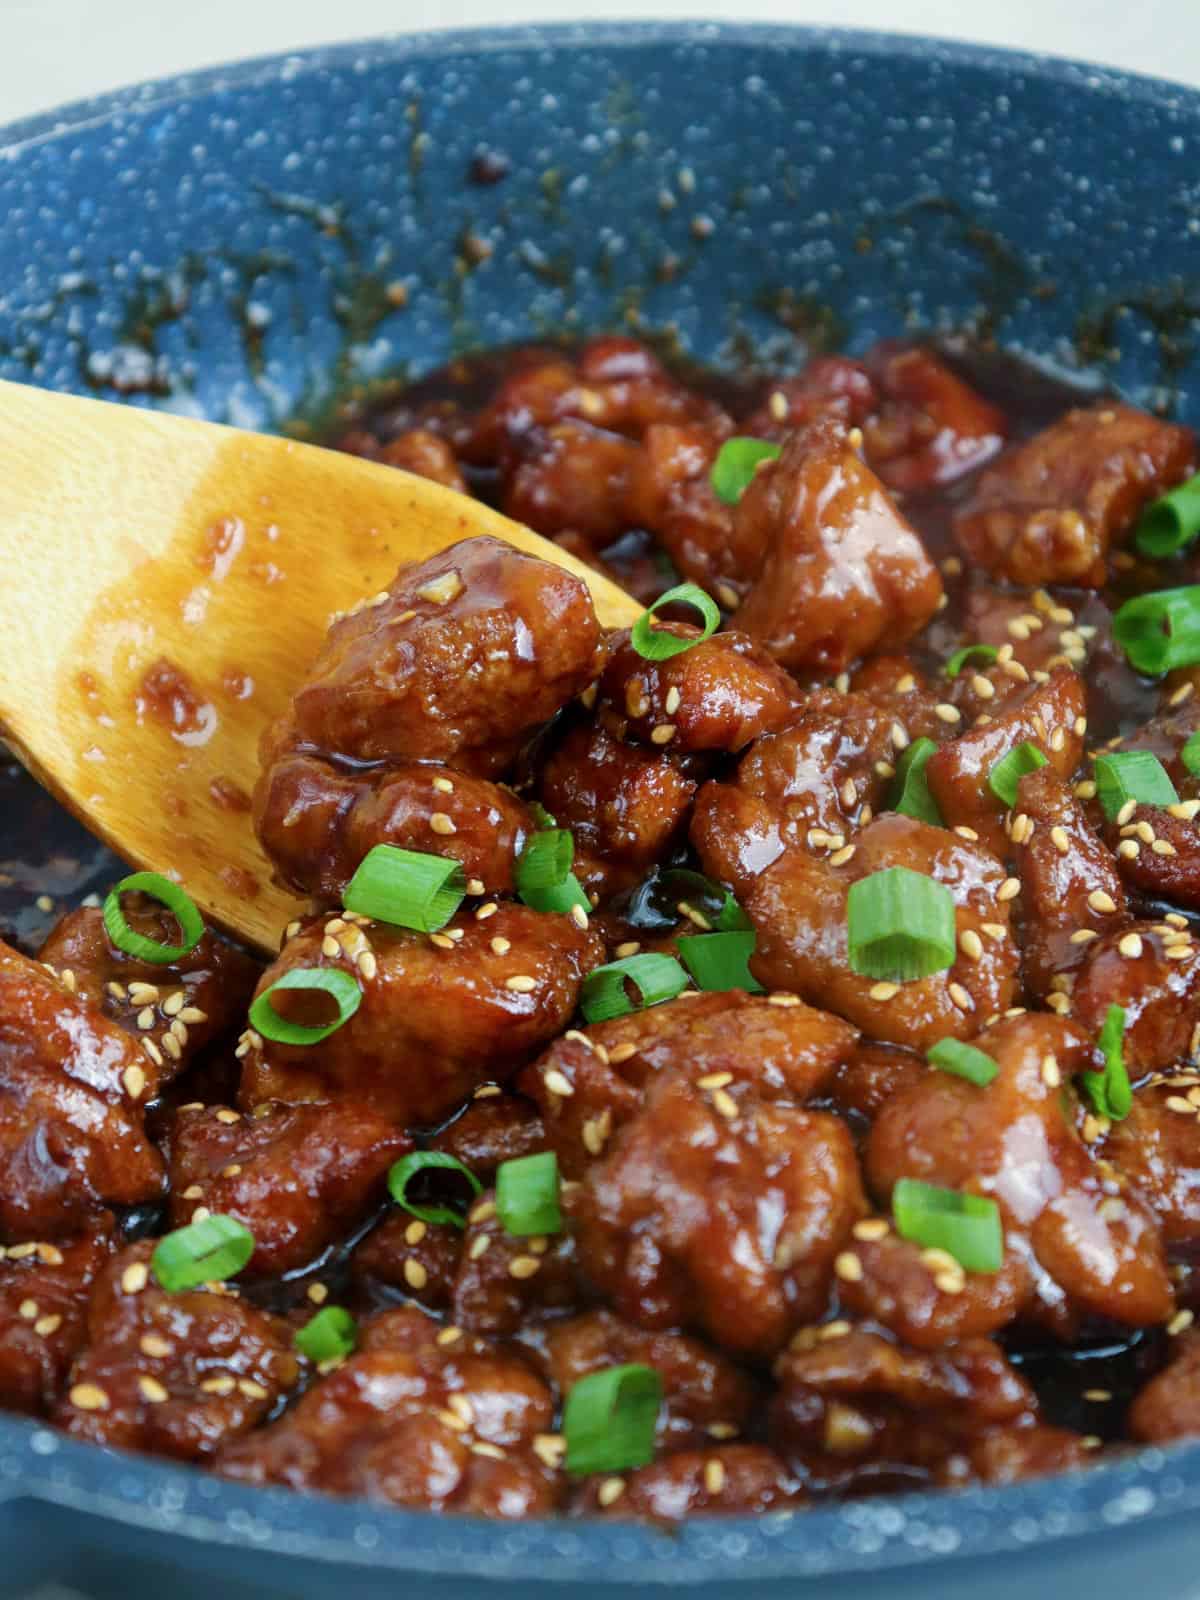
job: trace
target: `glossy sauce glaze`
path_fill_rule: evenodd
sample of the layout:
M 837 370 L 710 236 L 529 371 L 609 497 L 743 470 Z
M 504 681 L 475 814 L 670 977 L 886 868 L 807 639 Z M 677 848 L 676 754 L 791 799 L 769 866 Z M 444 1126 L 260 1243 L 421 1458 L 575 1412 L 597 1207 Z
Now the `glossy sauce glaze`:
M 36 966 L 10 954 L 0 980 L 45 1034 L 81 1013 L 101 1044 L 87 1046 L 109 1142 L 125 1140 L 138 1159 L 114 1175 L 104 1149 L 71 1117 L 72 1046 L 55 1061 L 25 1034 L 50 1108 L 22 1110 L 40 1150 L 72 1147 L 75 1177 L 38 1157 L 38 1262 L 65 1306 L 39 1368 L 0 1375 L 17 1407 L 96 1441 L 212 1464 L 249 1481 L 509 1517 L 555 1510 L 670 1518 L 798 1506 L 830 1494 L 1005 1480 L 1085 1464 L 1106 1443 L 1191 1432 L 1200 969 L 1190 938 L 1200 891 L 1190 842 L 1197 783 L 1179 762 L 1197 685 L 1186 671 L 1156 684 L 1133 673 L 1111 640 L 1110 611 L 1128 594 L 1189 580 L 1192 558 L 1155 566 L 1132 553 L 1126 538 L 1141 505 L 1196 467 L 1188 432 L 968 348 L 886 345 L 861 361 L 824 357 L 795 377 L 719 376 L 667 370 L 632 340 L 531 348 L 462 361 L 362 415 L 336 446 L 479 495 L 652 601 L 685 576 L 719 600 L 726 626 L 675 657 L 649 662 L 623 633 L 602 639 L 584 587 L 571 575 L 488 539 L 466 539 L 335 618 L 309 675 L 275 708 L 253 795 L 205 746 L 252 691 L 230 641 L 219 691 L 193 683 L 173 654 L 140 666 L 127 687 L 85 669 L 73 691 L 102 727 L 118 708 L 154 724 L 231 816 L 250 811 L 280 881 L 311 905 L 267 972 L 208 933 L 196 952 L 156 969 L 115 949 L 86 907 L 61 920 Z M 727 884 L 755 935 L 750 971 L 761 990 L 687 995 L 590 1026 L 577 1011 L 582 978 L 596 966 L 710 930 Z M 566 1182 L 557 1236 L 512 1236 L 497 1220 L 494 1196 L 472 1203 L 462 1231 L 383 1204 L 383 1177 L 415 1145 L 462 1159 L 485 1186 L 503 1161 L 552 1148 Z M 906 985 L 866 980 L 845 956 L 846 903 L 852 885 L 897 863 L 951 888 L 957 933 L 950 969 Z M 654 1464 L 626 1476 L 563 1477 L 560 1404 L 572 1381 L 622 1360 L 654 1366 L 667 1388 Z M 467 900 L 428 937 L 341 910 L 352 874 L 380 841 L 457 861 Z M 902 1176 L 997 1197 L 1006 1251 L 994 1274 L 965 1271 L 893 1230 L 885 1197 Z M 147 1277 L 151 1236 L 213 1212 L 247 1218 L 255 1255 L 237 1292 L 166 1296 Z M 361 995 L 343 1026 L 313 1046 L 266 1037 L 244 1024 L 250 998 L 292 971 L 339 969 Z M 1105 823 L 1085 755 L 1124 737 L 1158 753 L 1179 788 L 1179 813 Z M 514 867 L 548 811 L 575 839 L 575 869 L 592 905 L 566 916 L 516 903 Z M 253 555 L 267 588 L 283 579 L 264 538 L 236 516 L 212 524 L 179 591 L 182 620 Z M 1127 1065 L 1138 1089 L 1127 1123 L 1095 1117 L 1078 1089 L 1110 1001 L 1127 1007 Z M 45 922 L 13 914 L 34 876 L 91 886 L 90 863 L 0 862 L 0 933 L 32 955 Z M 349 1304 L 361 1321 L 357 1352 L 312 1371 L 292 1355 L 292 1335 L 316 1307 Z M 780 447 L 731 508 L 712 493 L 710 469 L 733 433 Z M 937 745 L 925 770 L 945 827 L 892 811 L 895 767 L 916 738 Z M 985 1085 L 930 1071 L 922 1053 L 940 1038 L 974 1039 L 997 1064 Z M 1007 809 L 988 787 L 1000 753 L 1038 743 L 1046 762 Z M 93 1216 L 99 1259 L 55 1260 L 80 1215 Z M 463 1204 L 459 1180 L 424 1176 L 412 1198 Z M 148 937 L 169 936 L 170 919 L 142 903 L 129 914 Z M 20 1266 L 8 1269 L 16 1327 L 34 1298 Z M 949 678 L 946 658 L 971 643 L 992 651 Z M 30 791 L 8 772 L 0 804 L 16 808 Z M 684 611 L 662 626 L 688 639 Z

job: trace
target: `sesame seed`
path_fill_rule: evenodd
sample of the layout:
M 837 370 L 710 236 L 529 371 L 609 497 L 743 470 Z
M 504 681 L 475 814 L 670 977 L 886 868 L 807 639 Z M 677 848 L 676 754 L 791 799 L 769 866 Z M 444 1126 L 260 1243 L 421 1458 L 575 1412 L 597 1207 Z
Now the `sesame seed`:
M 723 1463 L 716 1459 L 710 1459 L 705 1463 L 703 1476 L 705 1490 L 711 1494 L 719 1494 L 724 1487 L 726 1479 L 726 1472 Z
M 1179 960 L 1188 959 L 1193 953 L 1191 945 L 1187 943 L 1173 944 L 1166 947 L 1163 952 L 1164 960 Z
M 892 743 L 897 750 L 904 750 L 910 742 L 910 736 L 900 723 L 893 722 L 890 732 Z
M 1107 891 L 1101 889 L 1097 889 L 1090 892 L 1088 896 L 1088 904 L 1094 911 L 1104 914 L 1116 913 L 1117 907 L 1115 901 Z
M 485 884 L 482 879 L 474 878 L 467 879 L 466 889 L 467 893 L 472 896 L 477 896 L 482 895 L 485 891 Z
M 1002 923 L 986 922 L 981 924 L 982 930 L 990 939 L 996 942 L 1002 942 L 1007 936 L 1007 927 Z
M 1010 877 L 1005 879 L 997 891 L 996 897 L 999 902 L 1006 902 L 1014 898 L 1019 894 L 1021 886 L 1019 878 Z
M 856 845 L 848 844 L 831 855 L 829 859 L 831 865 L 838 866 L 845 864 L 852 859 L 856 852 Z
M 933 1280 L 936 1288 L 947 1295 L 957 1295 L 965 1292 L 965 1277 L 961 1271 L 947 1271 L 934 1274 Z
M 201 1392 L 222 1396 L 227 1396 L 233 1393 L 236 1386 L 233 1377 L 226 1375 L 219 1375 L 201 1382 L 199 1386 Z
M 916 686 L 916 681 L 915 676 L 911 673 L 906 673 L 896 681 L 894 688 L 896 692 L 903 694 L 909 693 L 915 690 Z
M 888 1235 L 890 1229 L 888 1222 L 882 1218 L 870 1218 L 857 1222 L 852 1229 L 853 1236 L 857 1239 L 867 1241 L 876 1241 Z
M 1189 1116 L 1194 1115 L 1195 1109 L 1188 1099 L 1182 1096 L 1174 1095 L 1168 1095 L 1165 1100 L 1166 1108 L 1176 1113 Z
M 1119 826 L 1129 822 L 1135 813 L 1137 806 L 1136 800 L 1130 799 L 1124 803 L 1117 814 L 1116 820 Z
M 893 764 L 884 760 L 877 760 L 874 764 L 874 769 L 877 775 L 885 779 L 889 779 L 895 776 L 895 768 Z
M 524 1280 L 532 1277 L 539 1271 L 541 1263 L 537 1257 L 521 1255 L 516 1257 L 509 1263 L 508 1270 L 509 1275 L 519 1280 Z
M 445 1347 L 458 1342 L 463 1336 L 463 1330 L 456 1326 L 450 1325 L 441 1329 L 436 1336 L 435 1342 L 438 1346 Z
M 959 936 L 959 945 L 964 955 L 971 961 L 978 961 L 983 956 L 983 946 L 979 935 L 971 929 L 967 929 Z
M 481 921 L 488 920 L 498 912 L 499 908 L 498 904 L 492 900 L 477 908 L 475 914 L 476 920 Z
M 494 954 L 498 956 L 506 955 L 511 949 L 511 941 L 501 936 L 496 936 L 490 942 L 490 947 Z
M 456 1392 L 447 1397 L 447 1406 L 469 1426 L 475 1422 L 475 1414 L 474 1409 L 468 1397 L 464 1394 Z
M 789 415 L 789 403 L 786 395 L 780 391 L 773 391 L 769 397 L 768 406 L 773 419 L 780 422 L 786 421 Z
M 467 1220 L 473 1224 L 479 1224 L 491 1220 L 496 1214 L 496 1205 L 494 1200 L 483 1199 L 470 1209 Z
M 1070 849 L 1070 839 L 1064 828 L 1057 824 L 1050 830 L 1050 840 L 1059 854 L 1066 855 Z
M 970 1011 L 974 1009 L 974 1003 L 968 991 L 960 983 L 953 982 L 948 985 L 948 994 L 953 1004 L 959 1009 L 965 1011 Z
M 715 1110 L 725 1119 L 731 1121 L 736 1120 L 739 1114 L 739 1109 L 737 1103 L 725 1089 L 717 1089 L 712 1094 L 712 1103 Z
M 803 1003 L 798 996 L 785 992 L 774 992 L 767 997 L 767 1003 L 780 1008 L 793 1008 L 799 1006 Z
M 739 604 L 739 597 L 737 592 L 729 583 L 721 583 L 716 586 L 717 597 L 726 610 L 736 610 Z
M 37 1319 L 34 1324 L 34 1332 L 40 1337 L 45 1338 L 50 1336 L 60 1328 L 64 1318 L 58 1314 L 48 1314 Z
M 491 1235 L 482 1234 L 473 1241 L 468 1250 L 468 1255 L 471 1260 L 479 1260 L 491 1245 Z
M 857 785 L 852 777 L 846 779 L 840 787 L 840 797 L 843 804 L 848 810 L 853 808 L 858 802 L 858 796 Z
M 697 1080 L 697 1087 L 704 1090 L 712 1090 L 725 1087 L 734 1081 L 734 1076 L 731 1072 L 723 1071 L 703 1076 Z
M 178 1061 L 182 1056 L 182 1047 L 178 1038 L 172 1032 L 162 1036 L 162 1048 L 173 1060 Z
M 562 1436 L 550 1434 L 537 1434 L 532 1441 L 532 1450 L 547 1467 L 554 1469 L 560 1465 L 566 1450 L 566 1441 Z M 438 1335 L 439 1343 L 442 1335 Z
M 403 1265 L 403 1273 L 406 1283 L 412 1288 L 418 1290 L 423 1289 L 428 1281 L 428 1274 L 426 1268 L 418 1261 L 411 1257 L 405 1259 Z
M 1059 1015 L 1064 1015 L 1069 1012 L 1071 1004 L 1070 996 L 1065 993 L 1060 992 L 1049 994 L 1046 998 L 1046 1003 L 1050 1009 Z
M 1182 931 L 1189 930 L 1189 924 L 1186 918 L 1180 914 L 1172 912 L 1165 915 L 1163 920 L 1171 927 Z
M 1056 727 L 1050 734 L 1048 742 L 1050 750 L 1056 753 L 1060 752 L 1065 748 L 1066 736 L 1065 730 L 1061 727 Z
M 1074 786 L 1073 792 L 1076 797 L 1084 800 L 1094 798 L 1097 792 L 1097 784 L 1092 780 L 1082 780 Z
M 837 1277 L 848 1282 L 861 1282 L 865 1274 L 861 1261 L 857 1255 L 850 1251 L 843 1251 L 838 1254 L 834 1263 L 834 1270 Z
M 19 1315 L 25 1320 L 33 1321 L 38 1315 L 40 1309 L 37 1301 L 31 1298 L 25 1298 L 18 1308 Z
M 674 737 L 677 730 L 675 726 L 670 724 L 659 724 L 651 730 L 650 738 L 652 743 L 659 746 L 667 745 Z
M 1194 693 L 1194 685 L 1190 682 L 1185 682 L 1177 687 L 1170 695 L 1168 701 L 1169 706 L 1176 707 L 1184 703 Z
M 405 1239 L 408 1244 L 414 1246 L 420 1243 L 425 1237 L 428 1231 L 428 1226 L 423 1220 L 415 1219 L 405 1227 Z
M 220 1108 L 215 1114 L 217 1121 L 227 1125 L 233 1125 L 240 1121 L 241 1117 L 239 1113 L 227 1108 Z
M 157 1379 L 150 1375 L 144 1374 L 138 1376 L 138 1385 L 139 1391 L 144 1399 L 151 1403 L 162 1403 L 168 1399 L 168 1391 Z
M 454 785 L 452 781 L 443 776 L 433 778 L 432 787 L 437 791 L 443 793 L 454 793 Z
M 1083 1398 L 1090 1402 L 1102 1403 L 1110 1401 L 1113 1397 L 1111 1390 L 1100 1388 L 1083 1390 Z
M 148 1267 L 145 1262 L 136 1262 L 129 1265 L 122 1274 L 121 1283 L 122 1290 L 127 1294 L 134 1294 L 139 1292 L 147 1286 L 149 1275 Z
M 979 697 L 985 700 L 989 700 L 995 696 L 996 690 L 992 682 L 982 674 L 975 674 L 971 681 L 972 688 Z
M 337 958 L 342 954 L 341 947 L 337 939 L 331 935 L 327 935 L 323 938 L 321 948 L 322 954 L 329 958 Z
M 132 1099 L 139 1099 L 146 1087 L 146 1074 L 140 1066 L 132 1065 L 125 1069 L 122 1075 L 122 1081 L 126 1091 Z
M 504 1451 L 499 1447 L 488 1442 L 475 1442 L 470 1448 L 473 1454 L 490 1459 L 505 1460 Z
M 570 908 L 569 917 L 573 924 L 582 931 L 587 929 L 589 925 L 588 915 L 581 905 L 575 904 Z
M 124 986 L 118 982 L 111 981 L 106 984 L 106 991 L 114 998 L 121 1000 L 125 1000 L 127 992 Z
M 668 715 L 673 715 L 678 709 L 681 702 L 681 694 L 677 687 L 673 686 L 669 689 L 665 698 L 664 707 Z
M 156 1018 L 154 1010 L 148 1006 L 140 1011 L 136 1019 L 137 1025 L 141 1030 L 149 1030 L 155 1026 Z
M 1169 841 L 1156 837 L 1151 845 L 1151 849 L 1154 854 L 1164 857 L 1173 857 L 1177 855 L 1176 849 Z
M 1082 928 L 1075 931 L 1070 935 L 1069 942 L 1074 945 L 1080 945 L 1088 943 L 1098 937 L 1096 930 Z
M 631 1042 L 626 1042 L 613 1047 L 607 1053 L 608 1062 L 613 1065 L 618 1065 L 629 1059 L 637 1053 L 637 1046 Z M 599 1046 L 594 1046 L 599 1052 L 604 1053 Z
M 534 977 L 522 974 L 516 974 L 505 980 L 505 986 L 508 990 L 520 993 L 532 993 L 538 985 Z
M 1027 814 L 1019 813 L 1013 820 L 1010 831 L 1010 836 L 1014 843 L 1021 844 L 1027 843 L 1035 831 L 1035 824 Z
M 945 702 L 934 705 L 934 714 L 940 720 L 948 724 L 957 724 L 961 719 L 961 714 L 955 706 Z
M 447 935 L 443 933 L 438 932 L 432 933 L 428 936 L 431 944 L 436 947 L 445 950 L 453 950 L 456 942 Z
M 959 837 L 969 842 L 978 842 L 979 836 L 977 831 L 965 825 L 955 825 L 952 831 Z
M 72 1405 L 81 1410 L 88 1411 L 104 1411 L 109 1409 L 110 1403 L 108 1394 L 96 1384 L 85 1382 L 72 1386 L 68 1397 Z
M 464 585 L 458 571 L 451 570 L 427 582 L 416 590 L 417 597 L 428 602 L 438 604 L 447 604 L 463 592 Z
M 600 1486 L 597 1492 L 597 1501 L 601 1507 L 606 1508 L 615 1503 L 625 1492 L 625 1480 L 618 1477 L 612 1477 L 605 1480 Z
M 264 1400 L 270 1398 L 270 1390 L 263 1385 L 253 1380 L 242 1378 L 237 1381 L 237 1389 L 245 1398 L 257 1400 Z
M 1056 1057 L 1049 1053 L 1042 1058 L 1040 1070 L 1041 1081 L 1049 1088 L 1056 1088 L 1062 1085 L 1062 1075 Z
M 309 1301 L 318 1306 L 324 1304 L 328 1297 L 329 1290 L 326 1285 L 320 1282 L 313 1282 L 307 1287 L 306 1294 Z
M 1191 1326 L 1194 1320 L 1194 1314 L 1192 1310 L 1185 1309 L 1177 1312 L 1166 1325 L 1166 1332 L 1171 1336 L 1176 1336 Z
M 573 1096 L 575 1088 L 562 1072 L 557 1070 L 551 1070 L 544 1074 L 543 1081 L 548 1091 L 553 1095 L 565 1098 Z
M 900 986 L 894 982 L 881 981 L 872 985 L 868 992 L 871 999 L 878 1001 L 888 1001 L 898 994 Z
M 1118 844 L 1116 854 L 1125 859 L 1134 859 L 1140 854 L 1140 845 L 1135 839 L 1125 839 Z
M 457 830 L 453 821 L 445 812 L 433 812 L 430 818 L 430 828 L 434 833 L 444 836 L 449 836 L 455 834 Z

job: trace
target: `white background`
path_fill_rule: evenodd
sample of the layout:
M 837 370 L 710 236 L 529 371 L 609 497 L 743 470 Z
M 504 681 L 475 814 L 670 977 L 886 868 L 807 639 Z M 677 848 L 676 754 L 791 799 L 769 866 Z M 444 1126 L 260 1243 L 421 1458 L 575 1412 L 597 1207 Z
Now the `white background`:
M 244 56 L 381 32 L 596 16 L 721 17 L 783 21 L 813 21 L 954 36 L 1085 58 L 1200 84 L 1200 0 L 973 0 L 763 0 L 470 0 L 189 0 L 0 0 L 0 125 L 27 113 L 140 79 Z

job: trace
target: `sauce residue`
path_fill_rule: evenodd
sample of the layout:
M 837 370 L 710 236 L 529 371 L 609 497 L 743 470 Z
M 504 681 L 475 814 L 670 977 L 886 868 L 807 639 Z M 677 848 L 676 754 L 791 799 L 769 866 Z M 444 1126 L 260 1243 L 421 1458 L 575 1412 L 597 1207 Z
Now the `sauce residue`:
M 133 701 L 139 723 L 150 717 L 167 727 L 172 737 L 185 746 L 199 746 L 208 743 L 218 726 L 218 715 L 214 706 L 199 694 L 184 671 L 166 657 L 159 657 L 144 672 Z

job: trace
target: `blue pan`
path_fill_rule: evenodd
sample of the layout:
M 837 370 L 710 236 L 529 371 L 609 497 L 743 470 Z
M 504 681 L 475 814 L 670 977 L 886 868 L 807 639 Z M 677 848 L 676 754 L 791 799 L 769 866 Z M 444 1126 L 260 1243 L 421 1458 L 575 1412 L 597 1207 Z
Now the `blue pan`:
M 918 329 L 970 332 L 1200 421 L 1200 94 L 1081 65 L 882 35 L 738 26 L 590 25 L 372 41 L 142 86 L 0 131 L 0 376 L 263 428 L 320 431 L 346 403 L 472 347 L 582 329 L 628 327 L 710 361 L 795 366 L 811 351 Z M 120 1599 L 480 1595 L 482 1600 L 635 1600 L 686 1587 L 708 1599 L 1060 1596 L 1072 1585 L 1097 1600 L 1194 1596 L 1200 1586 L 1200 1447 L 1139 1451 L 1090 1472 L 1006 1489 L 871 1500 L 786 1516 L 695 1523 L 671 1533 L 612 1522 L 492 1525 L 236 1486 L 155 1461 L 102 1453 L 17 1419 L 0 1421 L 0 1600 L 51 1578 Z M 60 899 L 88 891 L 115 863 L 28 784 L 0 816 L 0 928 L 34 938 L 41 930 L 33 896 L 49 880 Z

